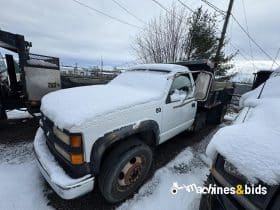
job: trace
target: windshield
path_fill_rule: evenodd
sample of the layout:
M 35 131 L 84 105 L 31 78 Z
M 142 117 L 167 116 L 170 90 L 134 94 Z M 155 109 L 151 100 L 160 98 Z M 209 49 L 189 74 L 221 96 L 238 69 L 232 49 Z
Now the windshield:
M 110 82 L 110 84 L 125 86 L 129 86 L 128 87 L 140 89 L 152 91 L 158 91 L 163 92 L 166 86 L 167 80 L 166 73 L 158 72 L 142 72 L 132 71 L 128 71 L 123 73 L 122 73 Z

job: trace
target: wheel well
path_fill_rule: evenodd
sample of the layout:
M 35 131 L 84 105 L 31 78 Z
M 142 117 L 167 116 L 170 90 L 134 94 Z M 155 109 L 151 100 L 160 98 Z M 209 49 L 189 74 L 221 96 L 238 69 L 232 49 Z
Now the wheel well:
M 120 139 L 109 145 L 101 155 L 97 170 L 95 169 L 95 173 L 98 174 L 106 156 L 113 150 L 117 147 L 122 143 L 126 142 L 133 141 L 133 137 L 135 137 L 141 141 L 142 142 L 146 144 L 153 149 L 157 144 L 157 139 L 156 135 L 153 130 L 146 130 L 141 132 L 135 133 L 133 134 Z

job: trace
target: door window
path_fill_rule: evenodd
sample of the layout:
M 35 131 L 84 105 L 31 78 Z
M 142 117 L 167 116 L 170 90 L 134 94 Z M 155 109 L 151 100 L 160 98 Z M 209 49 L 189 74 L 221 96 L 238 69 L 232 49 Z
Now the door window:
M 170 89 L 168 97 L 167 102 L 168 103 L 174 102 L 186 99 L 187 98 L 193 97 L 193 88 L 192 83 L 188 74 L 184 75 L 180 75 L 178 76 L 174 79 Z

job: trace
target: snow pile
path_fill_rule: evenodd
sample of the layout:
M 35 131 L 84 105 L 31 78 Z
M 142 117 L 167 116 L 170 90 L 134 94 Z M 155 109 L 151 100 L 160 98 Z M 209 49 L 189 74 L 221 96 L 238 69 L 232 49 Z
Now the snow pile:
M 173 103 L 173 101 L 182 100 L 186 99 L 186 95 L 187 96 L 185 91 L 181 90 L 175 89 L 173 94 L 170 96 L 170 99 Z
M 66 89 L 50 93 L 43 97 L 41 108 L 42 112 L 53 121 L 58 127 L 63 128 L 70 129 L 75 126 L 80 126 L 84 122 L 92 120 L 97 117 L 100 116 L 123 109 L 155 100 L 160 99 L 164 93 L 164 88 L 167 81 L 167 76 L 156 73 L 134 72 L 127 72 L 120 75 L 107 85 L 97 85 Z
M 178 183 L 179 186 L 196 184 L 198 186 L 203 186 L 209 172 L 208 167 L 201 162 L 200 162 L 198 167 L 194 162 L 198 161 L 193 152 L 192 148 L 188 148 L 181 153 L 172 161 L 164 167 L 156 172 L 152 180 L 145 184 L 133 198 L 127 201 L 121 205 L 118 209 L 121 210 L 140 210 L 145 209 L 149 210 L 156 209 L 166 210 L 173 209 L 199 209 L 200 194 L 193 191 L 192 192 L 188 192 L 182 189 L 178 191 L 175 195 L 171 193 L 171 188 L 173 185 L 173 183 Z
M 28 118 L 32 118 L 33 116 L 29 114 L 27 110 L 19 110 L 13 109 L 15 110 L 8 111 L 7 114 L 8 119 L 21 119 Z
M 7 210 L 21 209 L 22 210 L 53 209 L 47 205 L 47 201 L 42 190 L 43 188 L 43 183 L 44 183 L 37 166 L 35 162 L 33 161 L 31 162 L 18 165 L 0 165 L 0 184 L 1 188 L 0 193 L 0 209 Z
M 234 121 L 237 117 L 238 113 L 233 112 L 229 112 L 224 116 L 224 120 L 229 121 Z
M 213 138 L 207 148 L 207 154 L 214 159 L 216 152 L 220 153 L 222 155 L 237 168 L 239 172 L 247 177 L 250 182 L 256 182 L 259 180 L 266 182 L 268 184 L 280 184 L 280 157 L 279 153 L 280 143 L 279 139 L 280 133 L 280 90 L 279 86 L 280 82 L 280 76 L 270 78 L 266 83 L 261 94 L 260 99 L 257 99 L 262 89 L 263 85 L 252 91 L 244 95 L 241 99 L 240 104 L 243 110 L 233 125 L 220 129 Z
M 43 165 L 46 169 L 48 172 L 48 174 L 53 182 L 58 185 L 61 186 L 65 186 L 75 184 L 81 180 L 83 180 L 91 175 L 87 175 L 83 177 L 77 179 L 73 179 L 67 175 L 57 162 L 54 157 L 50 152 L 46 144 L 46 141 L 45 136 L 43 131 L 40 127 L 37 131 L 34 142 L 34 149 L 38 152 L 37 154 L 41 156 L 38 156 L 38 157 Z

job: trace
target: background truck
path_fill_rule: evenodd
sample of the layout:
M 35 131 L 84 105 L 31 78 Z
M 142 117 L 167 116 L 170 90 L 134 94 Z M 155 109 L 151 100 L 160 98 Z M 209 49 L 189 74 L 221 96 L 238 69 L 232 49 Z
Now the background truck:
M 181 62 L 177 64 L 156 64 L 138 65 L 121 74 L 106 85 L 99 85 L 62 90 L 48 94 L 42 100 L 42 118 L 34 142 L 34 148 L 40 170 L 42 174 L 58 195 L 65 199 L 75 198 L 92 190 L 96 181 L 100 190 L 105 199 L 111 203 L 122 201 L 135 192 L 145 180 L 151 167 L 153 156 L 153 148 L 185 130 L 195 131 L 207 123 L 219 123 L 223 116 L 226 107 L 230 100 L 234 88 L 227 83 L 219 83 L 214 80 L 213 75 L 214 70 L 212 64 L 207 61 L 198 62 Z M 73 105 L 81 108 L 76 110 Z
M 97 72 L 92 76 L 88 77 L 84 77 L 74 74 L 62 74 L 61 76 L 59 58 L 48 56 L 29 53 L 33 43 L 26 41 L 23 35 L 15 34 L 1 30 L 0 31 L 0 48 L 5 49 L 17 54 L 18 60 L 14 59 L 13 55 L 9 54 L 5 54 L 5 62 L 0 62 L 0 120 L 7 119 L 6 110 L 26 108 L 32 114 L 40 112 L 41 98 L 47 93 L 62 89 L 79 86 L 106 83 L 117 75 L 119 73 L 112 71 L 110 75 L 103 72 Z
M 280 146 L 279 141 L 280 128 L 279 125 L 280 113 L 278 108 L 280 105 L 280 94 L 279 90 L 280 78 L 280 70 L 271 71 L 263 70 L 256 73 L 252 91 L 245 94 L 241 97 L 240 104 L 240 112 L 232 125 L 221 128 L 214 136 L 211 140 L 206 151 L 207 155 L 212 158 L 213 162 L 208 179 L 204 186 L 210 188 L 214 186 L 218 188 L 234 188 L 233 193 L 211 193 L 203 194 L 200 201 L 200 210 L 217 209 L 231 210 L 234 209 L 246 209 L 251 210 L 268 209 L 273 210 L 279 209 L 280 205 L 280 179 L 278 175 L 280 172 L 279 164 L 280 160 L 279 150 Z
M 41 98 L 46 94 L 61 88 L 59 65 L 59 59 L 54 57 L 32 54 L 29 51 L 33 43 L 25 41 L 24 36 L 17 34 L 15 34 L 0 30 L 0 47 L 12 52 L 18 54 L 18 62 L 15 62 L 13 55 L 6 54 L 5 57 L 7 68 L 7 75 L 3 76 L 5 72 L 2 70 L 0 81 L 0 119 L 7 119 L 6 110 L 25 108 L 27 108 L 30 113 L 39 112 L 40 102 Z

